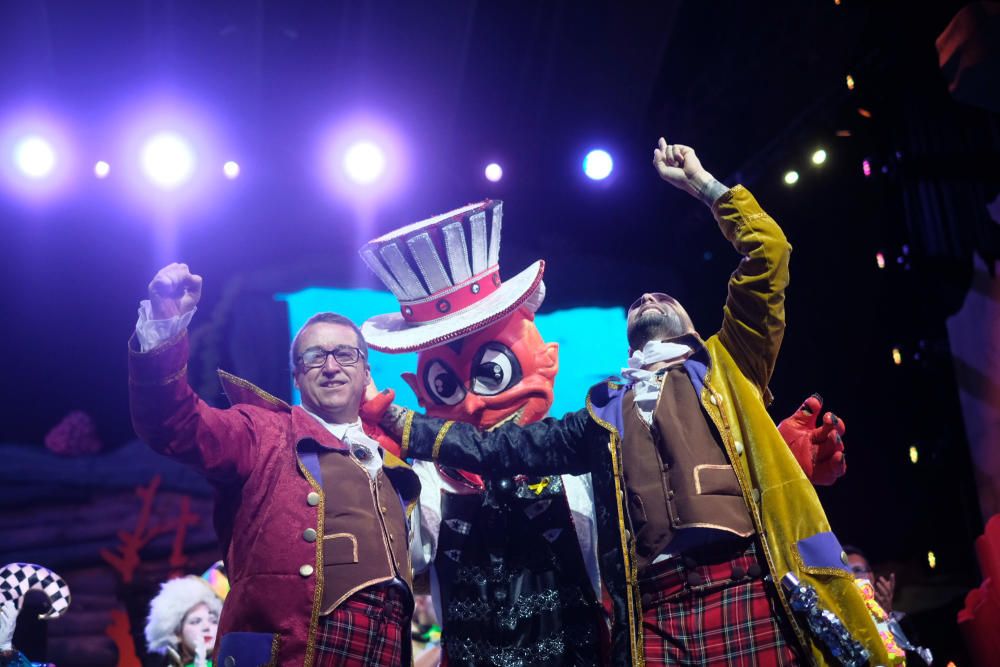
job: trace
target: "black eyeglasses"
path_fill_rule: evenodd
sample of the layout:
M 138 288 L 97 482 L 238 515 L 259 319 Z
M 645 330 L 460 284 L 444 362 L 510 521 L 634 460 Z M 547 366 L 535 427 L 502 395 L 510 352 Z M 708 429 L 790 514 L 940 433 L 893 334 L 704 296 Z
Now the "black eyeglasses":
M 336 362 L 342 366 L 353 366 L 363 357 L 363 353 L 359 348 L 351 346 L 342 345 L 330 350 L 316 347 L 307 349 L 298 357 L 298 361 L 304 368 L 309 369 L 323 367 L 326 363 L 328 356 L 333 355 Z

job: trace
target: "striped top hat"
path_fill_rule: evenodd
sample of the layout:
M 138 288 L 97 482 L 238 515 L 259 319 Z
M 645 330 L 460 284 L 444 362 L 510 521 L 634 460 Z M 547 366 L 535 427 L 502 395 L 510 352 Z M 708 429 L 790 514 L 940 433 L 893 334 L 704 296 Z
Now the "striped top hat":
M 399 311 L 371 317 L 362 324 L 361 330 L 369 346 L 380 351 L 394 353 L 424 350 L 478 331 L 507 316 L 524 304 L 535 311 L 544 298 L 544 261 L 538 260 L 509 280 L 501 280 L 499 258 L 502 217 L 502 200 L 485 200 L 401 228 L 368 242 L 359 252 L 364 261 L 399 301 Z

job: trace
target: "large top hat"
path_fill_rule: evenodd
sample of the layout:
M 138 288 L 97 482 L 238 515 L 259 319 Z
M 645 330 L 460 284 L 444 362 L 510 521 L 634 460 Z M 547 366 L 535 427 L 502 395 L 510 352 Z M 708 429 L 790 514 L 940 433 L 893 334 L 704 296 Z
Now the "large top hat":
M 369 346 L 383 352 L 407 352 L 427 349 L 482 329 L 505 317 L 522 305 L 537 309 L 544 297 L 543 260 L 538 260 L 509 280 L 501 281 L 498 261 L 502 221 L 502 200 L 485 200 L 401 228 L 369 242 L 359 251 L 362 258 L 399 301 L 399 312 L 374 316 L 363 323 L 361 330 Z

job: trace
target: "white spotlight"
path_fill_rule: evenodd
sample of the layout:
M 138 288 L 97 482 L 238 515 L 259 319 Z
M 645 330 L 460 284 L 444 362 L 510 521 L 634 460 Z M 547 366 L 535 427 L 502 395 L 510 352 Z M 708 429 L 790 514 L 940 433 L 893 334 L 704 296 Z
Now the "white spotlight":
M 785 184 L 790 186 L 794 185 L 798 182 L 799 178 L 799 174 L 796 170 L 791 170 L 786 172 L 783 179 Z
M 827 152 L 823 149 L 818 149 L 811 155 L 811 160 L 814 165 L 820 165 L 824 164 L 828 157 Z
M 607 151 L 600 149 L 596 149 L 589 152 L 584 159 L 583 164 L 583 168 L 586 175 L 593 180 L 602 180 L 608 177 L 611 173 L 613 169 L 613 161 L 610 155 Z
M 240 168 L 239 164 L 234 161 L 227 161 L 223 166 L 223 170 L 224 174 L 228 179 L 233 180 L 239 176 L 240 172 Z
M 14 159 L 19 170 L 31 179 L 42 179 L 52 173 L 56 163 L 55 152 L 51 144 L 40 136 L 32 135 L 23 139 L 15 146 Z
M 500 165 L 496 163 L 491 163 L 485 167 L 485 177 L 492 182 L 497 182 L 502 179 L 503 171 Z
M 149 139 L 143 148 L 141 160 L 143 169 L 149 179 L 155 184 L 165 190 L 172 190 L 182 185 L 190 179 L 194 171 L 195 165 L 195 157 L 190 145 L 180 137 L 171 133 L 160 133 Z
M 362 185 L 369 185 L 378 180 L 384 171 L 386 163 L 385 155 L 381 148 L 369 141 L 361 141 L 350 146 L 346 152 L 343 161 L 344 168 L 351 180 Z
M 102 160 L 95 163 L 94 168 L 94 172 L 95 176 L 99 179 L 104 179 L 109 175 L 110 171 L 110 164 L 107 162 Z

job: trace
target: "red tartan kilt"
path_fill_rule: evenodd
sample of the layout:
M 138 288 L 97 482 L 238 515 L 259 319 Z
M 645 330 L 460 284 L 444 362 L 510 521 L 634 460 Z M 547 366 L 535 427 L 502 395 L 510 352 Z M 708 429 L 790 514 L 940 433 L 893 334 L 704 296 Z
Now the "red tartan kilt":
M 352 595 L 328 615 L 319 618 L 316 643 L 316 667 L 353 667 L 410 665 L 410 621 L 412 613 L 412 604 L 408 599 L 408 594 L 396 586 L 384 586 L 365 589 Z
M 729 667 L 767 667 L 799 664 L 793 645 L 797 641 L 775 609 L 781 605 L 768 592 L 756 554 L 756 547 L 752 542 L 745 552 L 734 558 L 692 560 L 678 557 L 652 566 L 640 581 L 643 615 L 643 634 L 645 659 L 648 665 L 725 665 Z

